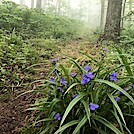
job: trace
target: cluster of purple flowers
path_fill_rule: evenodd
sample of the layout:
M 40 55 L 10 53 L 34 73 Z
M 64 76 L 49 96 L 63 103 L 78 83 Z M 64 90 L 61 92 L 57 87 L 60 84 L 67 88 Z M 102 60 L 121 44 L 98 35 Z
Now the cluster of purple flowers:
M 60 77 L 60 83 L 65 86 L 67 85 L 67 82 L 64 77 Z
M 110 76 L 110 80 L 113 81 L 117 81 L 117 76 L 119 75 L 114 72 L 112 72 Z
M 86 74 L 82 75 L 81 85 L 82 83 L 83 85 L 87 83 L 92 79 L 94 78 L 94 76 L 92 72 L 87 72 Z

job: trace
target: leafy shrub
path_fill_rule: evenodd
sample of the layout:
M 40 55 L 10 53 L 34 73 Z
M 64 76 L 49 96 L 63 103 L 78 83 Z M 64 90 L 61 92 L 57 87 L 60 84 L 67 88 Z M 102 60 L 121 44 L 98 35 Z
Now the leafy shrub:
M 52 70 L 48 76 L 48 80 L 46 80 L 44 84 L 40 85 L 38 89 L 45 93 L 45 97 L 37 100 L 34 105 L 27 110 L 38 110 L 39 114 L 37 112 L 32 128 L 36 127 L 36 130 L 42 134 L 55 134 L 62 133 L 66 134 L 70 133 L 74 134 L 78 133 L 83 134 L 93 133 L 91 134 L 102 133 L 102 134 L 109 133 L 114 133 L 118 134 L 127 133 L 131 134 L 134 133 L 133 127 L 134 121 L 134 103 L 133 94 L 134 84 L 133 71 L 131 67 L 131 63 L 128 63 L 127 59 L 120 49 L 117 48 L 118 55 L 120 58 L 121 63 L 111 69 L 103 65 L 104 60 L 97 61 L 88 55 L 84 55 L 94 62 L 93 68 L 92 69 L 90 63 L 86 64 L 83 68 L 78 61 L 71 58 L 70 59 L 73 63 L 70 68 L 65 68 L 62 64 L 58 64 L 56 59 L 50 60 L 55 66 Z M 121 75 L 122 72 L 120 71 L 121 67 L 126 69 L 125 74 Z M 104 49 L 105 52 L 108 52 L 107 49 Z
M 43 10 L 24 8 L 19 8 L 21 7 L 13 2 L 8 1 L 4 1 L 0 6 L 0 13 L 1 11 L 0 18 L 0 28 L 4 31 L 6 30 L 7 32 L 12 33 L 13 30 L 15 29 L 16 32 L 24 38 L 22 39 L 31 38 L 37 38 L 35 37 L 42 38 L 55 38 L 55 39 L 60 38 L 67 39 L 65 38 L 73 39 L 71 38 L 75 37 L 76 33 L 79 33 L 79 29 L 82 29 L 80 25 L 78 24 L 81 23 L 72 19 L 67 18 L 67 17 L 49 14 L 46 14 Z

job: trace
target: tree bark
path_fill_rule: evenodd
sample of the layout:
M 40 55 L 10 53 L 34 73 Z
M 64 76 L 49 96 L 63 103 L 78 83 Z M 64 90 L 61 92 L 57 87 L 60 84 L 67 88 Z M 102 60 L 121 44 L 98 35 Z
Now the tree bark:
M 101 0 L 101 14 L 100 25 L 100 29 L 102 33 L 104 28 L 104 24 L 105 12 L 105 0 Z
M 31 0 L 31 8 L 34 8 L 34 0 Z
M 126 0 L 124 0 L 123 4 L 122 15 L 122 19 L 121 26 L 123 29 L 124 25 L 124 20 L 125 10 L 126 4 Z
M 106 21 L 105 25 L 103 38 L 106 40 L 111 40 L 115 42 L 119 42 L 120 30 L 121 17 L 122 5 L 122 0 L 109 0 L 108 3 L 107 12 Z
M 41 9 L 42 1 L 43 0 L 37 0 L 36 4 L 36 8 L 39 9 Z
M 132 0 L 129 0 L 129 12 L 131 12 L 133 7 L 132 2 L 133 4 Z M 132 16 L 130 14 L 129 19 L 129 26 L 131 26 L 132 18 L 131 19 Z
M 57 10 L 57 14 L 60 14 L 61 12 L 61 0 L 57 0 L 56 3 Z

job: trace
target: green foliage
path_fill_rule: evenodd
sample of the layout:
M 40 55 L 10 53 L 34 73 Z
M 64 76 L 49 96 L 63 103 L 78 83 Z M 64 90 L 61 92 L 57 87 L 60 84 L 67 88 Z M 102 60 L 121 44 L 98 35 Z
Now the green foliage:
M 19 86 L 23 81 L 24 74 L 23 70 L 30 65 L 36 63 L 39 59 L 39 55 L 37 50 L 36 52 L 36 47 L 35 49 L 32 45 L 24 43 L 24 42 L 21 38 L 21 37 L 16 35 L 14 31 L 12 34 L 8 35 L 2 35 L 2 37 L 0 43 L 0 68 L 0 75 L 2 82 L 1 80 L 1 85 L 0 85 L 4 90 L 9 88 L 10 90 L 10 86 Z M 23 78 L 22 76 L 23 74 Z
M 70 39 L 74 38 L 81 28 L 79 25 L 79 22 L 72 19 L 70 19 L 66 17 L 57 15 L 47 14 L 42 10 L 25 8 L 20 8 L 20 6 L 12 2 L 8 1 L 4 1 L 0 6 L 0 13 L 1 11 L 0 18 L 0 27 L 2 30 L 7 32 L 10 33 L 15 29 L 16 32 L 24 38 L 22 39 L 29 38 L 34 38 L 38 37 L 47 38 L 56 38 L 54 39 L 61 38 L 66 39 L 66 38 Z
M 85 54 L 92 62 L 92 72 L 89 66 L 91 63 L 87 63 L 85 67 L 81 66 L 77 60 L 70 58 L 72 65 L 70 68 L 66 68 L 61 64 L 56 63 L 56 58 L 51 62 L 57 65 L 51 70 L 47 80 L 42 84 L 40 85 L 38 90 L 44 92 L 45 96 L 44 98 L 37 99 L 34 105 L 27 110 L 38 110 L 39 114 L 35 114 L 37 115 L 32 126 L 33 127 L 37 128 L 37 131 L 42 134 L 48 134 L 52 133 L 57 134 L 61 133 L 68 134 L 70 133 L 75 134 L 79 133 L 81 134 L 94 133 L 92 134 L 101 133 L 103 134 L 108 133 L 113 133 L 120 134 L 127 133 L 131 134 L 134 133 L 133 127 L 134 121 L 134 104 L 133 93 L 134 85 L 130 86 L 133 84 L 134 77 L 133 76 L 134 71 L 131 67 L 131 63 L 129 63 L 127 59 L 123 53 L 119 48 L 116 48 L 118 53 L 117 54 L 120 58 L 120 62 L 118 65 L 111 69 L 104 65 L 104 60 L 96 61 L 98 60 L 94 59 L 89 55 Z M 114 73 L 114 79 L 110 72 L 114 71 L 118 72 L 119 76 L 117 78 L 117 74 Z M 126 73 L 122 75 L 121 69 L 125 69 Z M 91 77 L 89 81 L 87 81 L 87 77 Z M 40 128 L 36 127 L 40 124 Z M 77 73 L 73 75 L 71 73 Z M 126 88 L 126 90 L 123 89 Z

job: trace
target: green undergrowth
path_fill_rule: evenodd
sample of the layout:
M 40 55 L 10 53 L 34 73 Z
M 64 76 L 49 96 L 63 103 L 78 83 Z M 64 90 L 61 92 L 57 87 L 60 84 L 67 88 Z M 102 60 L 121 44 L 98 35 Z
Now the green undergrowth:
M 52 134 L 57 134 L 62 133 L 67 134 L 71 133 L 74 134 L 81 133 L 79 134 L 96 133 L 110 133 L 123 134 L 127 133 L 131 134 L 134 133 L 133 129 L 134 119 L 134 96 L 133 92 L 134 86 L 134 75 L 133 62 L 129 59 L 127 54 L 125 54 L 123 50 L 116 46 L 113 48 L 99 48 L 100 58 L 95 58 L 91 55 L 91 51 L 82 52 L 80 50 L 79 55 L 83 55 L 87 57 L 88 61 L 81 65 L 82 61 L 78 59 L 80 58 L 75 59 L 69 56 L 64 56 L 68 59 L 68 64 L 62 64 L 61 60 L 55 59 L 54 58 L 52 62 L 54 65 L 46 79 L 44 79 L 44 83 L 41 84 L 37 87 L 36 92 L 40 92 L 44 94 L 44 96 L 36 100 L 34 104 L 28 110 L 37 112 L 35 115 L 31 114 L 34 119 L 31 124 L 30 121 L 26 127 L 22 129 L 22 133 L 29 133 Z

